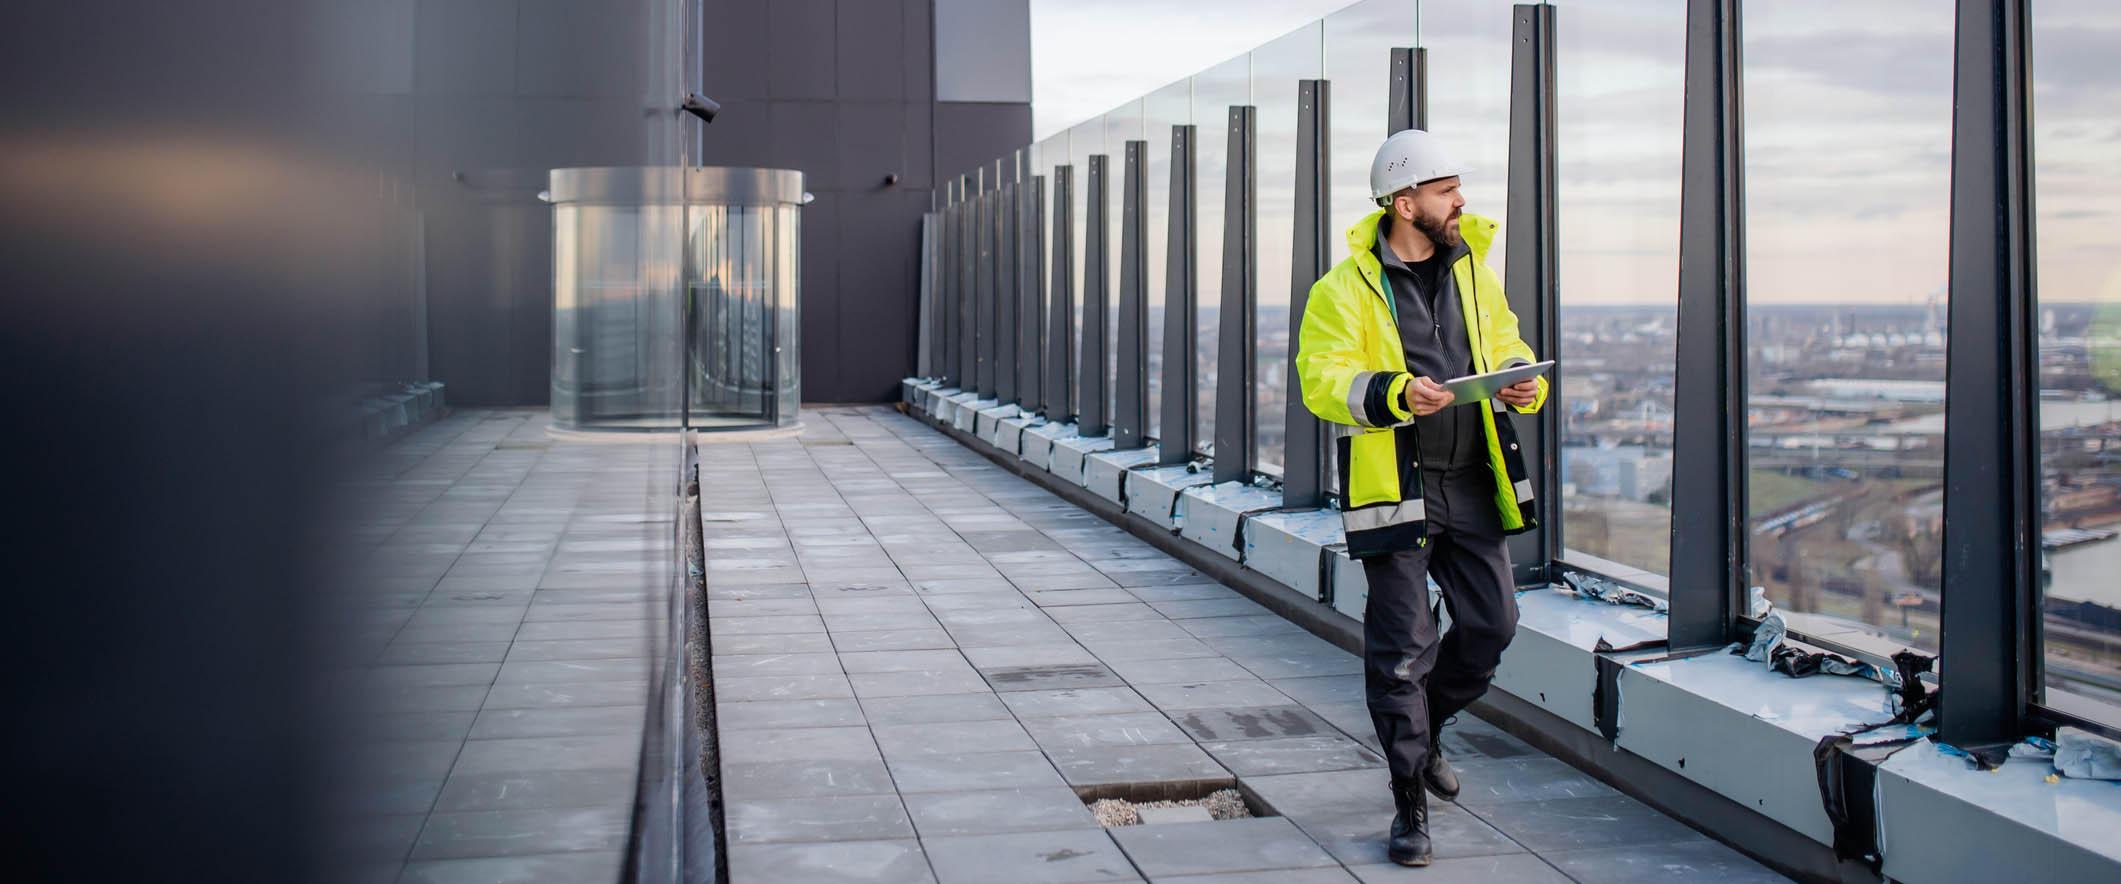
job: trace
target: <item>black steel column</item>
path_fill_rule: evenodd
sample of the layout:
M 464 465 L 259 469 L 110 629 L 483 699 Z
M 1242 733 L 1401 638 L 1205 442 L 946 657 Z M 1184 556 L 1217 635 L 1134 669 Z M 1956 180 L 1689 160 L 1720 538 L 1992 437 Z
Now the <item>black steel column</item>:
M 1039 244 L 1030 222 L 1036 184 L 1029 148 L 1017 150 L 1018 175 L 1011 219 L 1015 240 L 1015 261 L 1010 271 L 1014 276 L 1017 295 L 1017 323 L 1012 332 L 1016 338 L 1016 401 L 1025 412 L 1037 411 L 1039 396 L 1041 341 L 1037 330 L 1043 317 L 1041 299 L 1039 295 L 1040 279 L 1034 268 Z
M 1051 283 L 1048 295 L 1049 300 L 1045 394 L 1045 416 L 1056 421 L 1072 421 L 1076 413 L 1071 402 L 1074 361 L 1073 317 L 1075 306 L 1073 270 L 1072 215 L 1073 202 L 1072 165 L 1054 166 L 1054 180 L 1051 249 L 1047 259 L 1051 269 Z
M 981 169 L 981 189 L 974 200 L 976 245 L 974 270 L 975 276 L 977 363 L 976 382 L 980 399 L 995 399 L 995 334 L 996 294 L 994 282 L 994 194 L 991 169 Z
M 1108 159 L 1105 154 L 1089 155 L 1085 197 L 1086 233 L 1083 249 L 1081 356 L 1079 361 L 1078 432 L 1085 436 L 1099 436 L 1109 432 L 1109 403 L 1107 366 L 1110 343 L 1107 327 L 1110 282 L 1106 168 Z
M 1330 437 L 1327 426 L 1304 405 L 1297 363 L 1300 331 L 1311 285 L 1329 270 L 1334 262 L 1329 237 L 1329 83 L 1324 79 L 1299 81 L 1289 318 L 1289 346 L 1285 364 L 1285 449 L 1282 457 L 1285 507 L 1316 508 L 1326 505 L 1326 453 Z
M 1669 643 L 1675 650 L 1717 646 L 1728 641 L 1747 581 L 1746 390 L 1742 158 L 1741 68 L 1738 0 L 1688 0 L 1678 292 Z
M 937 287 L 941 295 L 937 307 L 941 329 L 936 369 L 946 387 L 959 387 L 959 360 L 956 338 L 958 331 L 957 285 L 959 277 L 957 271 L 957 231 L 958 211 L 955 182 L 944 182 L 945 194 L 942 209 L 942 222 L 939 226 L 940 259 L 937 271 Z
M 1408 129 L 1427 129 L 1426 103 L 1426 48 L 1393 48 L 1391 52 L 1391 82 L 1389 94 L 1387 136 Z
M 1022 202 L 1022 261 L 1025 338 L 1021 344 L 1024 393 L 1023 404 L 1027 411 L 1043 413 L 1047 404 L 1046 371 L 1047 348 L 1045 342 L 1046 316 L 1044 290 L 1045 176 L 1029 176 Z
M 1939 722 L 1941 739 L 1962 748 L 2007 745 L 2021 736 L 2021 716 L 2041 685 L 2037 616 L 2040 452 L 2037 431 L 2037 360 L 2027 0 L 1958 0 L 1956 25 L 1947 373 Z
M 970 176 L 959 176 L 958 260 L 957 267 L 959 307 L 958 311 L 959 389 L 969 391 L 977 390 L 977 330 L 975 270 L 977 254 L 975 233 L 977 226 L 976 205 L 973 200 Z
M 1507 241 L 1504 288 L 1523 337 L 1540 359 L 1556 359 L 1559 347 L 1555 115 L 1555 7 L 1547 4 L 1519 4 L 1514 9 L 1509 145 L 1508 218 L 1511 228 Z M 1523 431 L 1518 434 L 1540 517 L 1539 527 L 1511 538 L 1508 545 L 1519 585 L 1545 584 L 1562 549 L 1559 398 L 1562 364 L 1549 373 L 1549 401 L 1540 413 L 1527 419 L 1498 414 L 1497 420 L 1516 420 Z
M 1173 125 L 1168 202 L 1165 307 L 1159 449 L 1159 465 L 1172 465 L 1190 462 L 1197 440 L 1197 263 L 1194 125 Z
M 1256 107 L 1231 105 L 1228 112 L 1226 176 L 1214 442 L 1214 482 L 1249 481 L 1256 459 L 1254 417 L 1256 413 L 1256 367 L 1255 360 L 1257 273 L 1256 210 Z
M 1004 169 L 1005 177 L 998 192 L 994 222 L 997 239 L 996 257 L 994 267 L 997 292 L 996 303 L 996 393 L 1003 404 L 1016 403 L 1018 396 L 1018 357 L 1017 344 L 1019 337 L 1018 309 L 1020 301 L 1016 235 L 1018 230 L 1016 204 L 1018 189 L 1013 170 Z
M 1116 449 L 1145 448 L 1148 418 L 1147 357 L 1148 294 L 1147 290 L 1146 195 L 1145 140 L 1128 140 L 1124 145 L 1118 307 L 1118 332 L 1115 369 L 1113 428 Z

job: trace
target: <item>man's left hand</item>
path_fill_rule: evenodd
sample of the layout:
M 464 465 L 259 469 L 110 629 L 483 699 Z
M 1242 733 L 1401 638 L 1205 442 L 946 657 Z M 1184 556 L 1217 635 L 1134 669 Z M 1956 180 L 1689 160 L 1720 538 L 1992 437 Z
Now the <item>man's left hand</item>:
M 1495 397 L 1507 405 L 1514 407 L 1523 407 L 1531 405 L 1537 398 L 1538 388 L 1536 379 L 1529 379 L 1504 388 L 1496 393 Z

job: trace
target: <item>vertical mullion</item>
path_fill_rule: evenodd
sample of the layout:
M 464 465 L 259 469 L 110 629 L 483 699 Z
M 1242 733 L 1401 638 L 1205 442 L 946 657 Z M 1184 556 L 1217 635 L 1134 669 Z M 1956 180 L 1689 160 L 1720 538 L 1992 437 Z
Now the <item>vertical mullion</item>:
M 1555 6 L 1543 4 L 1520 4 L 1514 8 L 1509 145 L 1508 218 L 1512 229 L 1508 238 L 1504 288 L 1523 337 L 1540 358 L 1552 359 L 1558 351 L 1558 295 L 1555 128 Z M 1561 365 L 1549 374 L 1549 403 L 1532 419 L 1533 432 L 1519 435 L 1529 479 L 1543 515 L 1537 527 L 1509 540 L 1516 581 L 1521 585 L 1537 585 L 1550 579 L 1551 564 L 1561 553 L 1559 438 Z M 1512 412 L 1500 412 L 1496 420 L 1517 420 Z
M 996 391 L 998 399 L 1005 404 L 1017 402 L 1018 394 L 1017 381 L 1019 361 L 1017 357 L 1019 292 L 1017 286 L 1019 278 L 1016 266 L 1016 224 L 1014 208 L 1018 190 L 1013 171 L 1004 168 L 1005 177 L 998 192 L 994 220 L 997 244 L 994 266 L 996 285 Z
M 1051 395 L 1047 382 L 1046 366 L 1048 355 L 1045 339 L 1047 329 L 1044 290 L 1044 270 L 1045 176 L 1033 175 L 1028 180 L 1027 198 L 1024 205 L 1023 236 L 1027 338 L 1024 346 L 1027 390 L 1025 409 L 1044 414 Z
M 970 191 L 970 179 L 966 176 L 959 176 L 958 258 L 957 262 L 958 292 L 958 323 L 959 389 L 969 391 L 976 390 L 977 365 L 974 269 L 976 256 L 973 237 L 976 227 L 976 217 Z
M 1256 458 L 1253 418 L 1256 411 L 1256 383 L 1255 342 L 1257 289 L 1256 196 L 1256 107 L 1235 104 L 1229 108 L 1217 379 L 1213 478 L 1216 483 L 1250 480 Z
M 1675 397 L 1673 500 L 1669 642 L 1676 650 L 1716 646 L 1729 640 L 1747 577 L 1747 491 L 1746 487 L 1743 203 L 1738 0 L 1689 0 L 1687 21 Z
M 1388 117 L 1387 136 L 1408 129 L 1427 129 L 1426 74 L 1426 48 L 1395 48 L 1391 50 L 1391 79 L 1388 102 Z
M 1197 421 L 1197 265 L 1194 125 L 1173 125 L 1168 201 L 1163 373 L 1158 464 L 1165 465 L 1189 463 L 1196 445 Z
M 1327 426 L 1304 405 L 1297 363 L 1302 322 L 1311 285 L 1328 271 L 1332 263 L 1328 234 L 1329 202 L 1329 82 L 1322 79 L 1299 80 L 1293 223 L 1288 342 L 1292 342 L 1286 355 L 1285 443 L 1282 457 L 1285 507 L 1318 508 L 1326 503 L 1325 458 Z
M 1054 167 L 1054 179 L 1051 251 L 1047 258 L 1051 271 L 1051 286 L 1048 294 L 1049 308 L 1046 398 L 1046 417 L 1056 421 L 1073 421 L 1076 415 L 1071 402 L 1074 349 L 1073 316 L 1075 298 L 1073 272 L 1072 214 L 1073 198 L 1073 165 L 1063 164 Z
M 1015 275 L 1017 295 L 1016 362 L 1018 404 L 1026 412 L 1035 412 L 1039 405 L 1040 368 L 1042 353 L 1038 328 L 1042 318 L 1038 276 L 1035 269 L 1038 243 L 1030 221 L 1037 179 L 1031 174 L 1032 164 L 1029 147 L 1018 151 L 1018 176 L 1012 218 L 1016 241 L 1015 263 L 1010 271 Z
M 1118 331 L 1115 372 L 1114 440 L 1117 449 L 1141 448 L 1147 444 L 1147 350 L 1146 173 L 1145 160 L 1146 140 L 1125 141 L 1122 189 Z
M 2019 737 L 2021 716 L 2039 683 L 2037 593 L 2038 488 L 2037 367 L 2028 75 L 2028 5 L 2026 0 L 1959 0 L 1957 6 L 1950 237 L 1943 561 L 1941 589 L 1939 726 L 1941 739 L 1963 748 L 2006 745 Z
M 975 200 L 975 275 L 977 362 L 977 388 L 981 399 L 995 399 L 995 352 L 994 327 L 995 311 L 993 210 L 995 196 L 991 169 L 981 169 L 982 186 Z
M 1108 186 L 1106 175 L 1108 157 L 1102 153 L 1088 156 L 1085 202 L 1086 216 L 1082 282 L 1083 307 L 1081 353 L 1079 363 L 1078 432 L 1085 436 L 1100 436 L 1109 431 L 1109 403 L 1106 366 L 1110 343 L 1107 328 L 1110 276 L 1107 212 Z

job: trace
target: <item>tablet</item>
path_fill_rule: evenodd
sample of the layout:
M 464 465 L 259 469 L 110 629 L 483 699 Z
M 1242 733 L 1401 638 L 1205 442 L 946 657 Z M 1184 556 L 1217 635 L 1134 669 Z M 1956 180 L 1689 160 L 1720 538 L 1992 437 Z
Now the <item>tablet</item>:
M 1487 399 L 1502 389 L 1544 373 L 1556 363 L 1549 360 L 1514 367 L 1492 372 L 1458 378 L 1444 382 L 1443 386 L 1455 395 L 1454 406 Z

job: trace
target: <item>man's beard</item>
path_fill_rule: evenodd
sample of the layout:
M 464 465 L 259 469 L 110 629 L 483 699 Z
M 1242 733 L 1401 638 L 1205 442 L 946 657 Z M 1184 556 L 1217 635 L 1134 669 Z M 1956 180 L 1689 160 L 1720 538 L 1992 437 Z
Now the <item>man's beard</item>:
M 1459 213 L 1454 211 L 1450 217 L 1444 220 L 1438 220 L 1417 212 L 1413 220 L 1414 226 L 1430 239 L 1437 248 L 1446 250 L 1454 248 L 1462 241 L 1462 234 L 1457 223 Z

